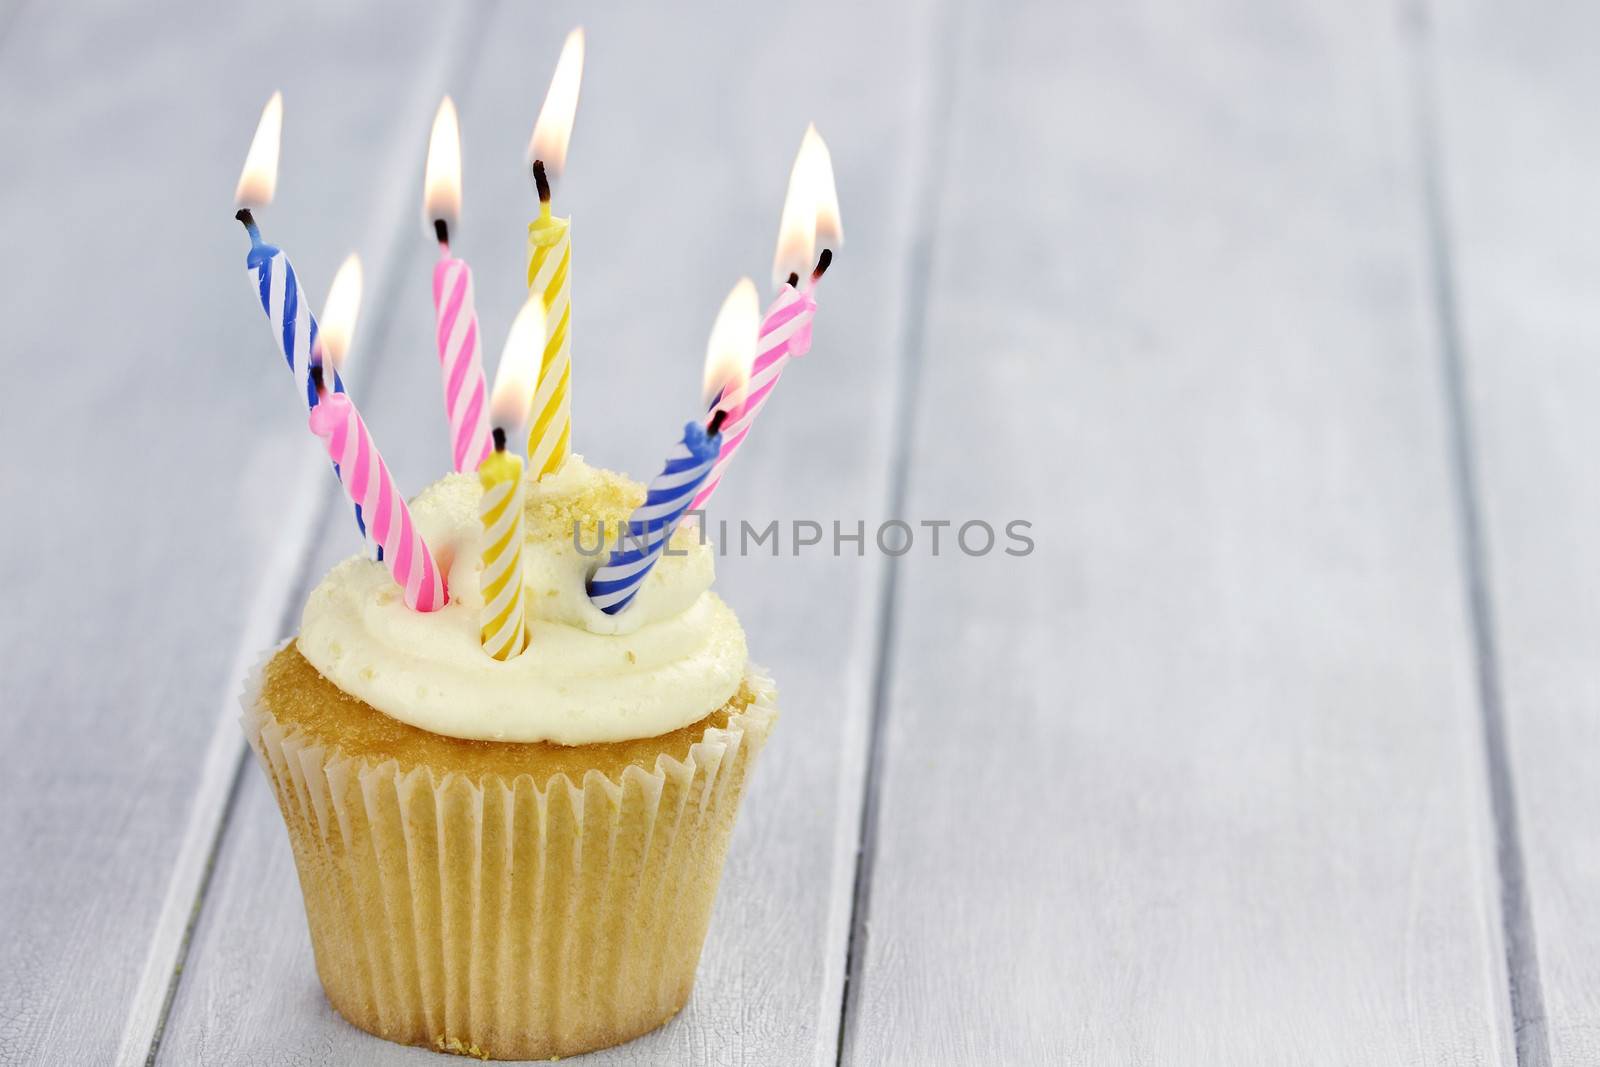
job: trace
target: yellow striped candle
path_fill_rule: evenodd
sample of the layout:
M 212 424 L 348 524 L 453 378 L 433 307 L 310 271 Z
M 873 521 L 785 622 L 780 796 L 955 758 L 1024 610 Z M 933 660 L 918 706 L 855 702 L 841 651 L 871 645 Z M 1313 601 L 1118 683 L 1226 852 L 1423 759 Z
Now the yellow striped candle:
M 493 658 L 504 661 L 521 654 L 527 643 L 521 552 L 524 524 L 523 462 L 519 456 L 504 449 L 504 432 L 495 430 L 496 449 L 481 464 L 478 473 L 484 491 L 479 510 L 484 532 L 480 586 L 484 602 L 480 617 L 481 646 Z
M 532 398 L 532 416 L 526 448 L 537 477 L 560 469 L 570 451 L 571 422 L 570 411 L 571 358 L 570 260 L 571 256 L 570 219 L 552 217 L 548 199 L 541 197 L 541 217 L 529 225 L 528 287 L 531 296 L 541 297 L 547 325 L 537 383 Z
M 493 450 L 477 469 L 483 493 L 480 503 L 480 518 L 483 529 L 480 628 L 480 642 L 486 653 L 497 660 L 508 660 L 522 653 L 528 644 L 526 608 L 521 551 L 524 539 L 523 459 L 507 450 L 507 435 L 526 422 L 534 367 L 545 330 L 542 301 L 531 297 L 515 319 L 503 351 L 491 398 Z
M 570 452 L 571 318 L 570 286 L 571 220 L 552 215 L 550 181 L 562 173 L 578 100 L 584 53 L 584 34 L 580 27 L 568 34 L 529 147 L 529 157 L 540 201 L 540 216 L 529 224 L 527 279 L 530 295 L 541 297 L 547 326 L 537 382 L 533 392 L 527 446 L 530 467 L 536 478 L 559 470 Z

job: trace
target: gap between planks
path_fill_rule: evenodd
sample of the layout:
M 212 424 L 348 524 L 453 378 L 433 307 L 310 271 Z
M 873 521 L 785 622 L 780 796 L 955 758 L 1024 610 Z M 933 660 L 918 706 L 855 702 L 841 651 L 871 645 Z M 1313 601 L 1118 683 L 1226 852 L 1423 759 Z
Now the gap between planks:
M 248 748 L 238 727 L 239 701 L 248 673 L 291 624 L 298 592 L 308 583 L 309 548 L 337 494 L 328 489 L 296 494 L 280 527 L 281 534 L 257 584 L 218 705 L 197 788 L 139 978 L 132 995 L 115 1062 L 120 1067 L 155 1064 L 168 1014 L 177 992 L 194 927 L 203 907 L 215 861 L 228 825 Z M 466 5 L 442 26 L 441 45 L 403 110 L 390 148 L 388 174 L 408 173 L 415 154 L 410 116 L 425 122 L 446 87 L 464 83 L 470 57 L 492 18 L 494 5 Z M 381 336 L 400 291 L 402 265 L 410 259 L 406 239 L 414 228 L 413 191 L 409 183 L 393 182 L 378 198 L 361 245 L 372 250 L 379 280 L 361 342 L 375 364 L 382 360 Z M 326 486 L 326 460 L 308 461 L 295 484 Z
M 1500 894 L 1500 912 L 1516 1058 L 1519 1067 L 1547 1067 L 1551 1064 L 1548 1029 L 1511 764 L 1509 757 L 1493 598 L 1488 574 L 1472 408 L 1468 393 L 1452 232 L 1446 195 L 1437 77 L 1432 52 L 1432 26 L 1426 0 L 1406 0 L 1401 10 L 1420 174 L 1426 259 L 1439 344 L 1453 494 L 1456 504 L 1463 582 L 1469 613 L 1486 768 L 1495 837 L 1495 858 Z
M 903 519 L 908 497 L 910 457 L 914 437 L 928 307 L 927 296 L 935 246 L 935 224 L 949 166 L 941 166 L 939 131 L 948 128 L 960 72 L 957 50 L 960 42 L 961 6 L 944 2 L 930 12 L 932 25 L 926 59 L 930 85 L 927 103 L 917 129 L 919 142 L 911 156 L 919 161 L 910 204 L 912 224 L 902 287 L 901 334 L 890 423 L 891 439 L 887 501 L 889 519 Z M 852 881 L 842 982 L 838 990 L 837 1033 L 833 1064 L 842 1065 L 852 1050 L 851 1025 L 857 1014 L 870 916 L 871 893 L 878 828 L 884 738 L 892 672 L 900 556 L 887 556 L 880 571 L 874 657 L 864 755 L 864 780 L 855 805 L 860 809 L 853 835 L 844 842 L 855 857 L 853 876 L 848 861 L 836 864 L 841 876 Z M 825 1013 L 834 1001 L 826 982 L 822 993 Z M 819 1043 L 819 1063 L 828 1050 Z M 848 823 L 841 821 L 841 837 L 845 837 Z

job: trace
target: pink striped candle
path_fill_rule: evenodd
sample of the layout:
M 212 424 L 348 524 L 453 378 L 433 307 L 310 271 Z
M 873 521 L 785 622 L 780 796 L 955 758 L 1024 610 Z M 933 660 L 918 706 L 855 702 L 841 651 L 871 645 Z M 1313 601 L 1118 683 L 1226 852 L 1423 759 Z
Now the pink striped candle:
M 760 410 L 766 404 L 788 361 L 809 352 L 816 306 L 815 289 L 832 262 L 833 250 L 842 244 L 842 227 L 830 155 L 816 128 L 808 126 L 793 166 L 781 218 L 773 269 L 778 294 L 762 322 L 744 403 L 728 415 L 718 459 L 690 506 L 694 510 L 702 509 L 719 485 L 729 463 L 744 442 Z M 810 274 L 802 288 L 801 279 L 805 273 Z
M 320 399 L 309 415 L 309 428 L 323 441 L 332 460 L 339 466 L 347 495 L 364 510 L 369 538 L 383 547 L 384 564 L 404 591 L 405 604 L 411 609 L 425 613 L 438 610 L 447 604 L 447 591 L 436 561 L 414 524 L 413 519 L 359 413 L 346 393 L 327 393 L 321 386 L 320 366 L 313 371 Z
M 804 354 L 810 347 L 816 303 L 813 285 L 802 291 L 792 284 L 786 283 L 768 310 L 759 330 L 756 356 L 752 366 L 745 399 L 721 434 L 721 446 L 717 461 L 690 505 L 690 510 L 701 510 L 717 488 L 728 465 L 748 434 L 756 417 L 769 398 L 788 361 Z M 712 397 L 713 409 L 718 398 Z
M 450 254 L 450 227 L 459 221 L 461 198 L 461 160 L 459 126 L 453 101 L 447 96 L 441 101 L 432 130 L 425 169 L 423 209 L 440 246 L 440 259 L 433 272 L 433 297 L 436 315 L 436 342 L 441 366 L 445 406 L 451 434 L 454 469 L 458 472 L 475 472 L 491 450 L 486 384 L 480 354 L 478 321 L 475 309 L 472 273 L 465 261 Z
M 465 261 L 450 255 L 448 245 L 441 242 L 441 257 L 433 272 L 433 293 L 437 322 L 436 339 L 442 373 L 445 407 L 450 426 L 454 469 L 459 472 L 475 472 L 491 451 L 491 436 L 486 401 L 487 391 L 481 357 L 471 269 Z M 442 235 L 444 223 L 438 224 Z

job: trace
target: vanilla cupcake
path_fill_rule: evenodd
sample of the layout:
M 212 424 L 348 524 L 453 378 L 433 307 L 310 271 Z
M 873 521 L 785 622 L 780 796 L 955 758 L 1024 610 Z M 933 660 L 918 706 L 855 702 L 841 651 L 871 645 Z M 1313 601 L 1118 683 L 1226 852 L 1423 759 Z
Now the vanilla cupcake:
M 751 766 L 776 716 L 772 683 L 748 663 L 744 634 L 733 612 L 712 591 L 712 552 L 682 528 L 627 610 L 610 616 L 592 606 L 584 589 L 603 521 L 610 537 L 644 496 L 643 487 L 572 457 L 558 474 L 527 483 L 524 564 L 530 646 L 513 660 L 496 661 L 479 647 L 480 488 L 474 475 L 449 475 L 412 503 L 413 517 L 448 577 L 449 605 L 428 615 L 409 611 L 383 565 L 357 557 L 338 565 L 311 594 L 298 637 L 271 656 L 252 679 L 245 696 L 244 728 L 278 797 L 296 859 L 319 976 L 331 1004 L 355 1026 L 394 1041 L 505 1060 L 571 1055 L 626 1041 L 666 1022 L 689 997 L 732 827 Z

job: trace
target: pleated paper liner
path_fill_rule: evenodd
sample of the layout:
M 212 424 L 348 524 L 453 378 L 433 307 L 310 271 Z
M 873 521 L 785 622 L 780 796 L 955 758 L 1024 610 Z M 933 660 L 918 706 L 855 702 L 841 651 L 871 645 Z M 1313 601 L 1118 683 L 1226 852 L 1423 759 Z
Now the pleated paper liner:
M 576 784 L 563 772 L 539 783 L 525 773 L 510 781 L 495 773 L 474 781 L 461 774 L 351 759 L 285 729 L 261 701 L 264 661 L 247 683 L 242 724 L 276 794 L 295 854 L 319 976 L 330 1002 L 352 1024 L 389 1040 L 489 1058 L 530 1059 L 577 1054 L 627 1041 L 670 1020 L 690 994 L 736 812 L 755 758 L 777 716 L 773 682 L 753 667 L 744 681 L 750 704 L 731 711 L 725 728 L 709 727 L 682 759 L 660 754 L 652 771 L 630 765 L 614 780 L 592 769 Z

